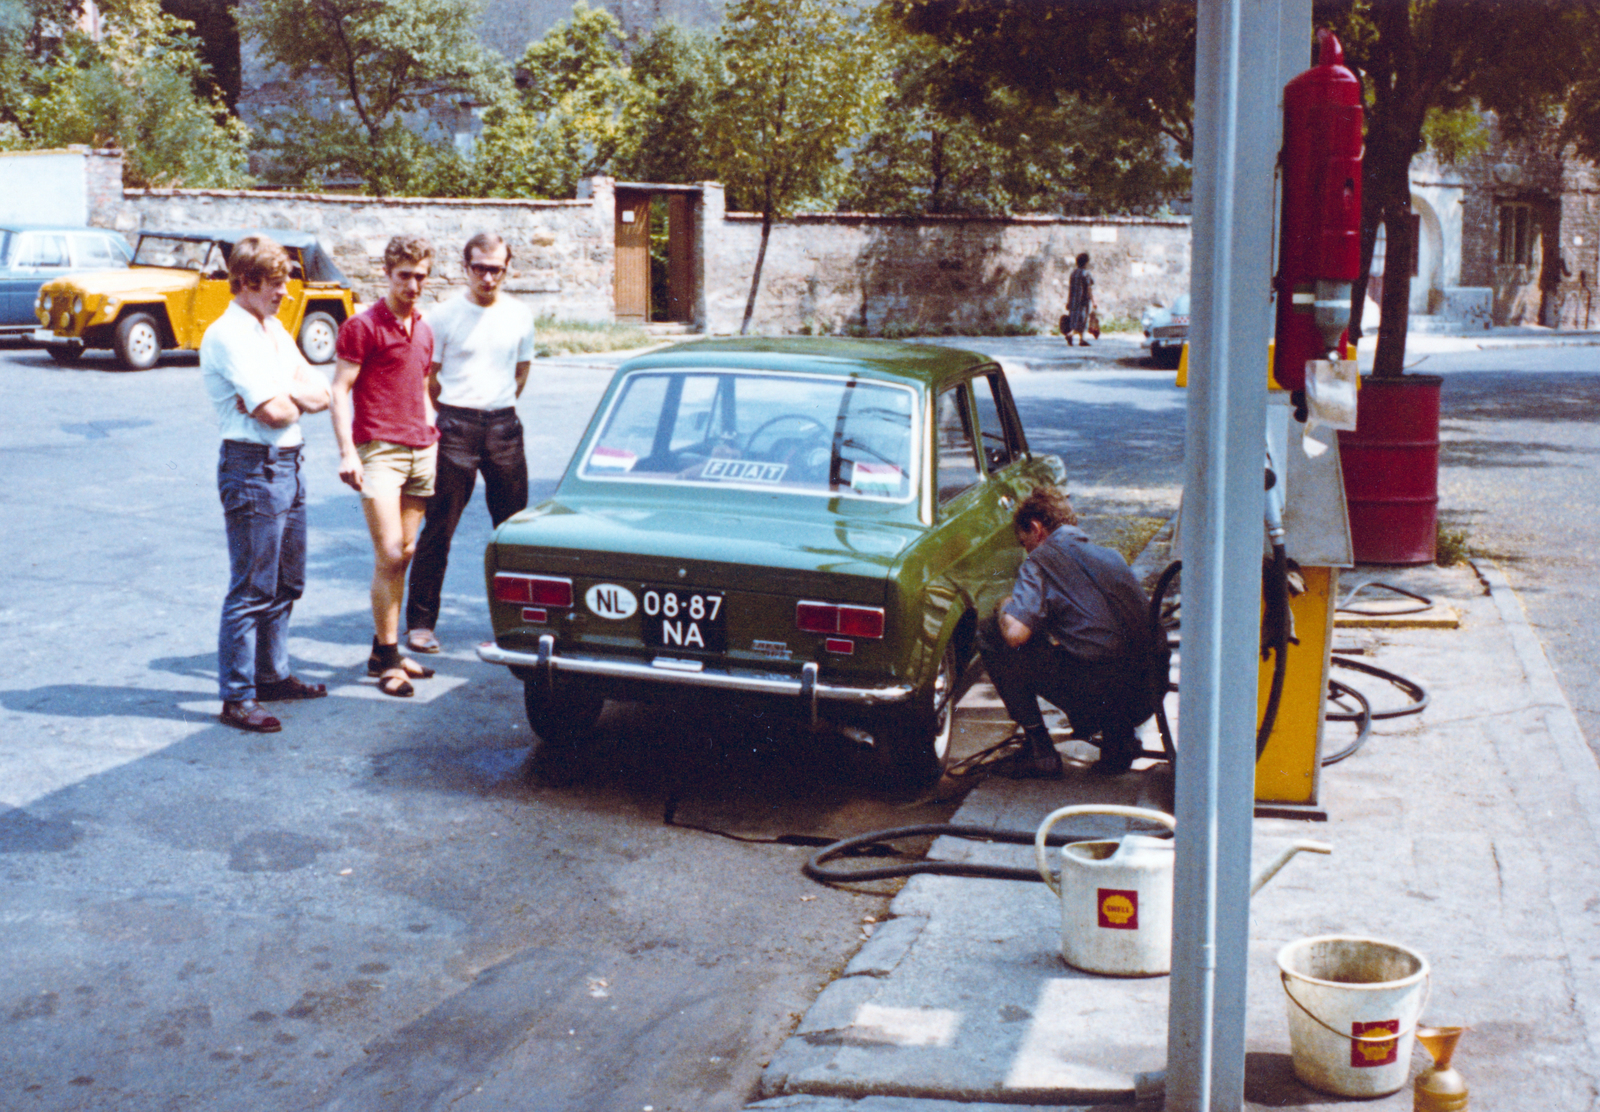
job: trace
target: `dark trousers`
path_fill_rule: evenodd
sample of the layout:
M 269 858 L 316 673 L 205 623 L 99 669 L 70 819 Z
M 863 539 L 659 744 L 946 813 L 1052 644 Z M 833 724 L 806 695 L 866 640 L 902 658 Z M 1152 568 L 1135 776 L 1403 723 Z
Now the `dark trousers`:
M 286 631 L 293 603 L 303 594 L 306 564 L 306 500 L 299 448 L 279 449 L 241 441 L 222 441 L 218 469 L 218 489 L 224 512 L 230 562 L 230 582 L 221 613 L 218 638 L 219 694 L 225 702 L 255 698 L 257 684 L 283 679 L 290 674 Z
M 488 411 L 438 405 L 437 426 L 440 432 L 435 490 L 428 504 L 409 573 L 409 597 L 406 613 L 406 629 L 435 629 L 451 543 L 461 516 L 470 501 L 479 471 L 484 477 L 486 503 L 495 527 L 528 505 L 529 485 L 522 426 L 513 408 Z
M 1041 697 L 1066 713 L 1078 738 L 1087 739 L 1098 732 L 1102 754 L 1126 747 L 1132 753 L 1138 749 L 1130 668 L 1123 661 L 1087 662 L 1076 659 L 1038 632 L 1016 649 L 1006 643 L 993 614 L 979 623 L 978 645 L 987 672 L 1010 716 L 1022 729 L 1043 728 L 1043 719 L 1038 701 Z

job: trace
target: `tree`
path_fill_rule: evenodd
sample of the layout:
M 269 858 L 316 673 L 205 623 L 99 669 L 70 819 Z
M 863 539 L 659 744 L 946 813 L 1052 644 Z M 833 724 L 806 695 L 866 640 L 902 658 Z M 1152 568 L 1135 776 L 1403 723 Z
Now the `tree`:
M 22 19 L 15 3 L 0 21 L 0 114 L 5 117 L 6 145 L 22 148 L 82 144 L 97 147 L 116 145 L 124 150 L 124 183 L 133 186 L 237 187 L 246 183 L 247 130 L 227 112 L 202 62 L 187 23 L 164 14 L 155 0 L 120 0 L 103 5 L 100 37 L 91 37 L 79 24 L 76 3 L 35 3 Z
M 729 81 L 716 92 L 710 126 L 711 149 L 722 178 L 736 202 L 755 206 L 762 214 L 761 237 L 740 333 L 749 331 L 774 217 L 789 213 L 801 198 L 824 199 L 837 191 L 843 172 L 841 153 L 870 127 L 886 92 L 869 22 L 845 0 L 737 0 L 727 11 L 718 41 Z
M 576 0 L 570 20 L 558 21 L 541 39 L 530 44 L 516 66 L 516 96 L 490 110 L 474 156 L 473 181 L 482 195 L 504 197 L 570 197 L 581 179 L 612 168 L 619 159 L 626 159 L 638 139 L 624 121 L 638 92 L 624 56 L 620 22 L 606 9 L 592 9 L 582 0 Z
M 1089 196 L 1100 210 L 1150 208 L 1187 189 L 1188 171 L 1172 154 L 1172 142 L 1151 141 L 1115 107 L 1099 107 L 1073 95 L 1038 101 L 1003 85 L 975 91 L 966 82 L 958 52 L 926 35 L 908 35 L 889 17 L 880 40 L 898 44 L 892 64 L 894 89 L 877 126 L 852 152 L 852 173 L 842 204 L 858 210 L 905 213 L 1002 213 L 1067 211 Z M 974 97 L 952 93 L 952 81 Z
M 429 158 L 453 158 L 450 149 L 422 151 L 406 117 L 439 106 L 495 102 L 505 87 L 505 65 L 477 40 L 478 5 L 457 0 L 413 0 L 403 5 L 374 0 L 260 0 L 241 14 L 242 31 L 260 41 L 263 57 L 284 67 L 292 81 L 309 84 L 293 107 L 274 112 L 266 148 L 277 152 L 293 175 L 309 180 L 341 174 L 357 177 L 378 193 L 406 180 L 409 163 L 420 155 Z
M 713 35 L 666 22 L 657 26 L 632 52 L 630 70 L 635 92 L 624 104 L 624 128 L 633 139 L 620 158 L 615 172 L 632 180 L 680 183 L 712 179 L 717 174 L 707 149 L 707 133 L 716 91 L 726 82 L 726 72 Z
M 1341 0 L 1317 5 L 1317 20 L 1332 25 L 1345 47 L 1346 61 L 1361 79 L 1368 102 L 1362 187 L 1361 271 L 1352 296 L 1351 338 L 1360 337 L 1359 320 L 1379 227 L 1384 227 L 1388 260 L 1409 261 L 1415 248 L 1410 209 L 1409 165 L 1422 148 L 1430 119 L 1437 124 L 1464 109 L 1495 112 L 1507 137 L 1523 136 L 1551 118 L 1576 82 L 1586 50 L 1593 51 L 1598 32 L 1592 12 L 1561 0 Z M 1386 265 L 1374 374 L 1390 378 L 1403 373 L 1410 287 L 1409 266 Z

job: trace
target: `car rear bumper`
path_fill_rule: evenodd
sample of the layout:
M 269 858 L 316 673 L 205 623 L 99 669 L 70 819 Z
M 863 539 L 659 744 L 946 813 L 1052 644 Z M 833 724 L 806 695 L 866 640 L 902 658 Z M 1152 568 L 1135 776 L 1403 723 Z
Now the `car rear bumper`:
M 539 652 L 531 653 L 505 649 L 490 641 L 478 645 L 478 656 L 486 662 L 531 670 L 553 680 L 556 673 L 731 692 L 791 699 L 807 704 L 811 718 L 816 721 L 818 704 L 824 700 L 861 706 L 882 706 L 903 703 L 913 695 L 909 684 L 884 687 L 854 687 L 821 682 L 817 663 L 804 663 L 800 676 L 705 667 L 701 662 L 658 657 L 653 663 L 585 655 L 557 655 L 554 635 L 541 636 Z

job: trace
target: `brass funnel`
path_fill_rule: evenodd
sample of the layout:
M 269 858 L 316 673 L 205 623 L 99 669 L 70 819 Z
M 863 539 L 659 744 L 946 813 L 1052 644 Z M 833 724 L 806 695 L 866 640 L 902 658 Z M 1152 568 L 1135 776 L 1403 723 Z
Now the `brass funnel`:
M 1447 1027 L 1418 1027 L 1415 1032 L 1417 1040 L 1425 1047 L 1434 1061 L 1435 1069 L 1442 1071 L 1449 1069 L 1452 1057 L 1460 1036 L 1468 1028 L 1459 1026 Z

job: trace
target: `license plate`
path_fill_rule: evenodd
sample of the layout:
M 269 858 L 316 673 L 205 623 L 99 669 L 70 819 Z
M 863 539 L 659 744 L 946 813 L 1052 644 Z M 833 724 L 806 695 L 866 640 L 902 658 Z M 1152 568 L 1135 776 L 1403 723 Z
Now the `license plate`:
M 648 646 L 669 650 L 721 653 L 726 651 L 724 597 L 721 593 L 644 585 L 641 589 L 640 607 L 643 642 Z

